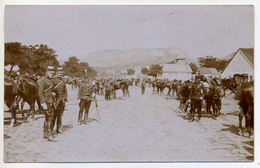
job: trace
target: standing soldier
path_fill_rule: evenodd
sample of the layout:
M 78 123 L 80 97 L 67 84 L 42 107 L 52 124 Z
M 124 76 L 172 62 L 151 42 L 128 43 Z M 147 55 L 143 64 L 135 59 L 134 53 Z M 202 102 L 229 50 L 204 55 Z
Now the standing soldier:
M 79 124 L 83 124 L 81 123 L 87 124 L 89 111 L 92 99 L 93 100 L 97 101 L 95 100 L 97 99 L 93 99 L 93 95 L 92 97 L 93 91 L 92 84 L 90 79 L 84 79 L 81 84 L 79 89 L 78 90 L 78 99 L 80 99 L 79 106 L 80 107 L 78 116 L 78 120 Z M 85 112 L 84 119 L 82 122 L 83 112 L 85 108 Z
M 57 70 L 56 76 L 54 77 L 52 81 L 53 85 L 53 91 L 55 92 L 54 107 L 54 115 L 52 119 L 51 131 L 52 129 L 52 132 L 55 125 L 55 121 L 56 123 L 56 133 L 62 133 L 62 121 L 63 113 L 65 106 L 65 102 L 68 102 L 68 96 L 67 92 L 66 83 L 64 79 L 63 81 L 63 71 L 62 67 L 58 67 Z M 57 119 L 57 123 L 56 121 Z
M 201 113 L 202 101 L 204 97 L 204 88 L 203 84 L 200 80 L 200 77 L 198 76 L 196 76 L 194 83 L 192 85 L 191 90 L 189 95 L 189 99 L 191 106 L 191 115 L 192 117 L 191 122 L 195 121 L 194 120 L 195 112 L 196 109 L 198 114 L 198 119 L 199 121 L 201 117 Z
M 54 67 L 52 66 L 48 66 L 46 72 L 46 76 L 41 79 L 39 83 L 39 96 L 41 105 L 45 110 L 44 110 L 45 118 L 43 130 L 43 138 L 45 138 L 50 141 L 52 140 L 51 135 L 51 125 L 53 114 L 53 102 L 52 87 L 53 89 L 52 81 L 52 77 L 54 73 Z
M 141 92 L 143 96 L 145 92 L 145 87 L 146 83 L 144 77 L 141 82 Z

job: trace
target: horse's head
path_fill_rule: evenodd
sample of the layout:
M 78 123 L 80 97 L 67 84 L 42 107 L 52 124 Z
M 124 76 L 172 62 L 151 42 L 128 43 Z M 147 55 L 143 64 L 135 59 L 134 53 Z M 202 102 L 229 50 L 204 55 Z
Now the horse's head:
M 221 80 L 218 78 L 217 77 L 213 78 L 214 81 L 217 86 L 220 87 L 222 84 Z

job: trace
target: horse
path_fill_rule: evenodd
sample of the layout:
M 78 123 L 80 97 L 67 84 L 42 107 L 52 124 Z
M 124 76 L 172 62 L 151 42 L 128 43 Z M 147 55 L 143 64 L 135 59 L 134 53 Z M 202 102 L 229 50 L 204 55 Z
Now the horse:
M 17 123 L 16 116 L 16 111 L 18 108 L 17 98 L 18 94 L 18 89 L 17 85 L 15 81 L 7 77 L 4 77 L 4 101 L 12 115 L 11 124 L 12 125 Z
M 224 92 L 224 96 L 227 97 L 233 94 L 234 96 L 236 93 L 236 92 L 238 85 L 234 79 L 232 78 L 225 78 L 221 80 L 222 86 Z M 228 91 L 228 95 L 227 93 Z
M 224 91 L 221 86 L 221 82 L 220 79 L 216 78 L 210 78 L 208 79 L 209 87 L 205 87 L 204 94 L 204 98 L 206 101 L 206 109 L 207 113 L 211 113 L 211 106 L 213 109 L 213 115 L 216 117 L 220 115 L 220 112 L 222 104 L 222 98 L 224 95 Z
M 40 100 L 38 95 L 38 91 L 39 87 L 36 80 L 34 79 L 23 77 L 19 79 L 18 84 L 18 90 L 19 98 L 18 103 L 22 98 L 23 100 L 23 102 L 27 102 L 28 103 L 30 107 L 30 111 L 32 114 L 31 118 L 34 118 L 35 114 L 35 102 L 37 102 L 38 106 L 38 110 L 42 112 L 43 109 L 40 103 Z M 23 109 L 22 110 L 22 116 L 24 116 Z M 27 117 L 27 120 L 30 115 L 30 112 Z M 23 108 L 23 103 L 22 106 Z
M 129 96 L 128 86 L 127 82 L 123 80 L 124 81 L 120 80 L 115 80 L 112 82 L 113 90 L 112 88 L 112 92 L 111 94 L 113 95 L 113 99 L 116 99 L 116 91 L 121 89 L 123 94 L 123 97 Z
M 254 126 L 254 82 L 247 82 L 242 84 L 238 87 L 237 93 L 234 99 L 239 101 L 238 105 L 240 106 L 239 121 L 239 134 L 243 133 L 242 132 L 242 120 L 244 116 L 246 119 L 245 126 L 247 131 L 249 135 L 249 137 L 252 135 Z
M 176 84 L 176 91 L 178 98 L 180 101 L 179 107 L 181 110 L 182 111 L 186 113 L 189 105 L 188 102 L 190 91 L 191 91 L 192 83 L 189 83 L 187 80 L 185 83 L 181 85 L 180 83 L 178 86 Z

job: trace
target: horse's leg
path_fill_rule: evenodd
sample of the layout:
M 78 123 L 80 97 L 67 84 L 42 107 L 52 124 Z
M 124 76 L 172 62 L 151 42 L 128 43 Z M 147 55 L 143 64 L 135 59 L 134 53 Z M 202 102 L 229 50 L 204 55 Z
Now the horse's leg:
M 211 103 L 213 110 L 213 114 L 215 118 L 216 116 L 216 101 L 213 97 L 212 103 L 212 105 Z
M 243 108 L 240 107 L 239 118 L 239 129 L 238 134 L 241 135 L 242 135 L 242 120 L 244 116 L 244 113 Z
M 23 111 L 25 102 L 23 99 L 21 102 L 21 109 L 22 117 L 24 117 L 24 109 Z
M 246 125 L 247 131 L 249 134 L 249 136 L 251 136 L 253 131 L 252 129 L 251 120 L 252 116 L 253 118 L 252 114 L 253 116 L 253 109 L 252 105 L 250 105 L 246 114 Z
M 30 111 L 27 119 L 30 120 L 30 119 L 34 120 L 35 114 L 35 101 L 34 101 L 30 103 Z
M 222 106 L 222 98 L 219 98 L 218 101 L 218 107 L 217 105 L 218 109 L 218 116 L 220 116 L 221 111 L 220 113 Z
M 16 113 L 15 104 L 11 104 L 13 105 L 10 107 L 10 110 L 12 117 L 10 125 L 10 127 L 13 127 L 15 123 L 16 125 L 17 121 L 16 118 Z
M 210 103 L 211 105 L 210 100 L 209 98 L 206 98 L 206 110 L 208 114 L 212 113 L 210 111 Z

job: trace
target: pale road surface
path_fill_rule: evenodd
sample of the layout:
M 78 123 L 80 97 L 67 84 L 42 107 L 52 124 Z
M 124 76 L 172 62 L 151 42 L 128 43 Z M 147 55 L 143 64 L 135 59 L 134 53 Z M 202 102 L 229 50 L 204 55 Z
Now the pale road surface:
M 92 103 L 89 116 L 91 121 L 88 125 L 78 125 L 77 120 L 79 107 L 76 99 L 77 91 L 72 89 L 68 85 L 69 95 L 69 101 L 64 112 L 63 125 L 64 123 L 64 131 L 62 135 L 57 135 L 54 142 L 43 141 L 42 134 L 44 118 L 43 115 L 37 115 L 37 119 L 12 128 L 8 124 L 8 120 L 5 120 L 4 131 L 4 158 L 5 162 L 161 162 L 196 161 L 252 161 L 254 155 L 253 138 L 237 135 L 238 123 L 238 107 L 237 102 L 231 99 L 223 99 L 223 107 L 221 116 L 216 120 L 204 114 L 200 121 L 189 122 L 186 118 L 186 114 L 179 111 L 179 101 L 175 99 L 168 100 L 163 96 L 156 94 L 152 94 L 152 88 L 146 88 L 146 94 L 141 96 L 141 89 L 137 87 L 130 87 L 130 92 L 131 96 L 122 101 L 122 91 L 117 91 L 118 98 L 111 101 L 105 101 L 103 96 L 98 96 L 99 111 L 101 122 L 100 124 L 94 103 Z M 10 116 L 10 113 L 5 113 L 5 118 Z

